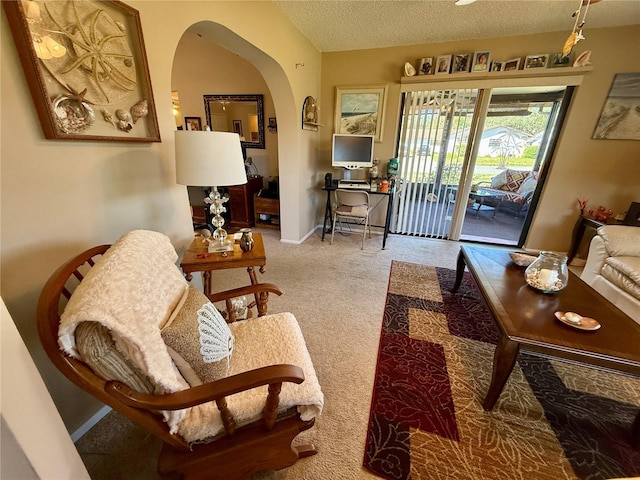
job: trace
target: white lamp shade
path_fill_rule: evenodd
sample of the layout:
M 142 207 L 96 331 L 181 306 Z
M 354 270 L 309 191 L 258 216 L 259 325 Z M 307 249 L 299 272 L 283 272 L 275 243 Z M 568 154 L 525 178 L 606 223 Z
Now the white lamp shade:
M 247 183 L 246 173 L 239 136 L 235 133 L 206 131 L 175 131 L 175 147 L 176 175 L 178 184 L 194 186 L 227 186 L 238 185 Z

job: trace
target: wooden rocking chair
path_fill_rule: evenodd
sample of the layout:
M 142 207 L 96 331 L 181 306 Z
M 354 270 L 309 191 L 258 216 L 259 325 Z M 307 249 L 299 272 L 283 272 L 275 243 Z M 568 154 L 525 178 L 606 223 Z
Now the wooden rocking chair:
M 94 373 L 89 366 L 61 351 L 58 345 L 58 331 L 61 313 L 73 290 L 95 263 L 96 259 L 108 250 L 109 244 L 92 248 L 73 258 L 60 267 L 46 283 L 40 297 L 37 311 L 38 333 L 44 349 L 53 363 L 73 383 L 162 440 L 163 445 L 158 462 L 158 471 L 161 476 L 177 476 L 187 479 L 243 479 L 260 470 L 278 470 L 294 464 L 298 459 L 318 453 L 313 445 L 292 447 L 291 442 L 299 433 L 312 427 L 315 420 L 303 421 L 295 409 L 290 409 L 286 415 L 277 412 L 280 390 L 283 382 L 302 383 L 305 379 L 302 369 L 294 365 L 273 365 L 249 371 L 174 393 L 157 395 L 139 393 L 118 381 L 106 381 Z M 191 445 L 179 436 L 171 434 L 159 411 L 182 409 L 214 400 L 223 418 L 226 434 L 209 443 Z M 233 417 L 226 405 L 226 396 L 265 385 L 269 385 L 261 421 L 236 429 Z M 241 295 L 261 295 L 263 299 L 266 292 L 282 294 L 274 284 L 256 284 L 230 291 L 229 298 Z M 223 292 L 215 295 L 217 301 L 227 298 Z

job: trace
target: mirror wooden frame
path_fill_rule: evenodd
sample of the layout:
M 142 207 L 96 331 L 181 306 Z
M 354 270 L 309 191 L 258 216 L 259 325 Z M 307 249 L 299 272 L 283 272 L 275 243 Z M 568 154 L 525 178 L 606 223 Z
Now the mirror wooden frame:
M 255 101 L 258 119 L 258 136 L 259 138 L 257 142 L 247 141 L 240 141 L 244 152 L 245 148 L 265 149 L 264 107 L 264 100 L 262 94 L 250 95 L 239 94 L 235 95 L 218 95 L 208 94 L 203 96 L 206 119 L 206 123 L 208 126 L 212 126 L 211 106 L 210 107 L 211 102 L 220 101 L 251 102 Z
M 59 140 L 115 141 L 124 142 L 161 142 L 139 14 L 137 10 L 119 1 L 106 1 L 58 3 L 26 2 L 10 0 L 2 2 L 45 138 Z M 111 42 L 111 49 L 104 53 L 86 47 L 100 37 L 102 43 Z M 114 74 L 104 75 L 103 65 L 108 65 Z M 69 27 L 69 18 L 75 22 L 71 24 L 76 30 Z M 82 23 L 84 17 L 92 20 Z

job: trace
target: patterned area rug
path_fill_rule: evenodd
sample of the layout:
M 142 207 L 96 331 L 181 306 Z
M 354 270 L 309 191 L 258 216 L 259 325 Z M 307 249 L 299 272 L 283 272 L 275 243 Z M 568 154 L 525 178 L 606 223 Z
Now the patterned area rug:
M 498 336 L 494 322 L 470 274 L 465 273 L 463 284 L 456 295 L 448 293 L 456 278 L 453 270 L 394 261 L 390 274 L 366 444 L 364 467 L 385 479 L 549 479 L 600 479 L 640 475 L 640 453 L 630 446 L 631 426 L 640 406 L 640 381 L 587 368 L 549 360 L 522 353 L 494 409 L 486 413 L 481 406 L 491 378 L 493 353 Z

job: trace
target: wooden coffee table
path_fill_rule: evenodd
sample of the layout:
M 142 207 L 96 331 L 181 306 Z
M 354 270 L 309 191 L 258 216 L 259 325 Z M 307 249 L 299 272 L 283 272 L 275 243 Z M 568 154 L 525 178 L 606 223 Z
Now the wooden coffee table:
M 520 347 L 536 354 L 566 360 L 583 365 L 592 366 L 640 378 L 640 326 L 570 271 L 568 287 L 554 294 L 543 294 L 529 287 L 524 280 L 524 269 L 513 264 L 506 250 L 464 245 L 460 249 L 457 265 L 456 282 L 452 289 L 453 294 L 457 291 L 461 283 L 465 266 L 469 269 L 493 315 L 500 333 L 500 338 L 494 354 L 492 380 L 482 406 L 486 410 L 492 410 L 514 366 Z M 555 311 L 572 311 L 594 318 L 603 326 L 597 331 L 581 331 L 565 325 L 554 318 Z M 640 448 L 640 412 L 632 428 L 632 441 L 635 448 Z

